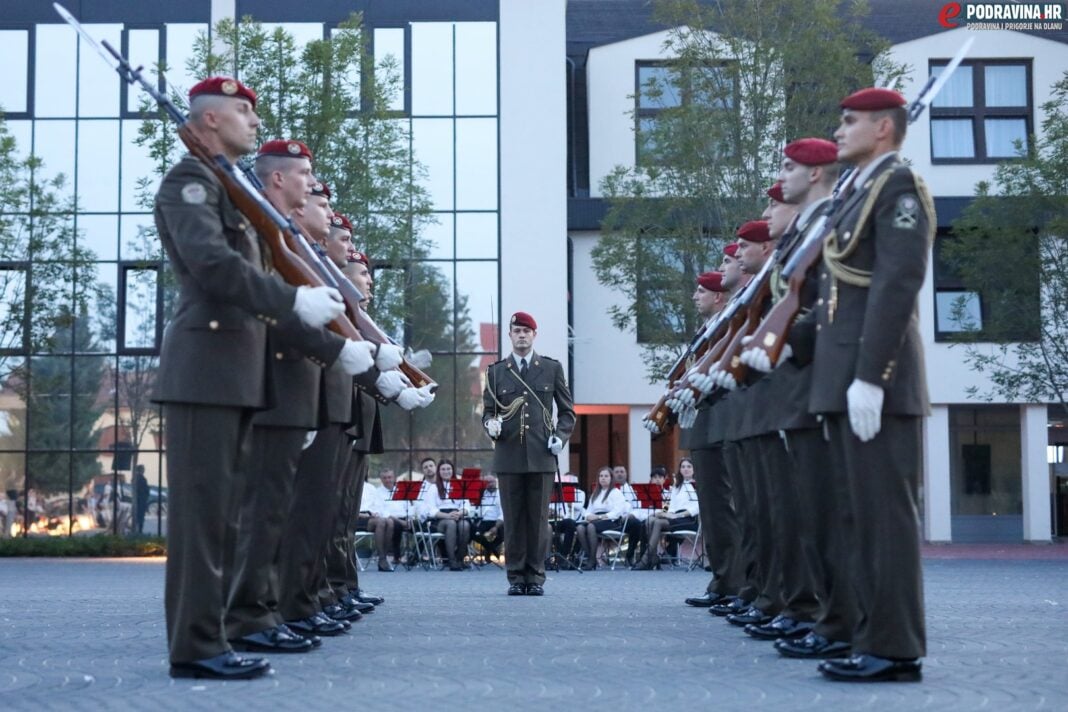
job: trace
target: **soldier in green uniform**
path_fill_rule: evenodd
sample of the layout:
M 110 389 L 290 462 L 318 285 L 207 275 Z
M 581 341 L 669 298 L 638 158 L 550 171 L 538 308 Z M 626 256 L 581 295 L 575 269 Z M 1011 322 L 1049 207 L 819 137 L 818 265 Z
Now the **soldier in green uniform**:
M 311 649 L 313 642 L 289 631 L 278 611 L 278 570 L 281 539 L 293 494 L 297 465 L 307 432 L 320 427 L 319 396 L 322 367 L 337 360 L 346 348 L 358 356 L 347 371 L 356 375 L 373 367 L 372 345 L 368 342 L 350 342 L 324 329 L 312 330 L 291 319 L 268 328 L 268 360 L 277 406 L 259 413 L 253 418 L 251 470 L 255 475 L 247 484 L 238 537 L 237 569 L 226 616 L 228 636 L 235 649 L 271 652 L 303 652 Z M 254 167 L 269 202 L 286 217 L 304 208 L 313 182 L 311 151 L 300 141 L 279 139 L 266 142 L 259 149 Z
M 920 658 L 925 654 L 925 630 L 917 502 L 918 479 L 922 468 L 922 419 L 929 411 L 922 345 L 918 327 L 917 302 L 936 225 L 933 202 L 924 182 L 897 156 L 908 126 L 904 98 L 894 90 L 866 88 L 843 99 L 841 124 L 835 134 L 839 160 L 855 164 L 856 174 L 843 193 L 843 204 L 832 219 L 834 230 L 824 243 L 815 316 L 816 329 L 810 410 L 825 417 L 833 467 L 845 474 L 850 499 L 838 535 L 850 545 L 845 571 L 855 590 L 857 613 L 852 639 L 852 658 L 821 662 L 820 670 L 829 679 L 856 681 L 913 681 L 922 678 Z
M 267 364 L 267 325 L 280 323 L 295 314 L 305 324 L 316 329 L 339 315 L 343 308 L 336 290 L 290 286 L 265 271 L 260 242 L 208 166 L 188 154 L 167 173 L 156 196 L 155 223 L 180 288 L 175 314 L 165 331 L 155 399 L 164 404 L 169 489 L 168 552 L 165 604 L 172 676 L 235 679 L 261 676 L 271 668 L 265 659 L 235 656 L 227 640 L 223 619 L 233 571 L 235 528 L 247 476 L 252 414 L 273 404 Z M 190 89 L 190 125 L 210 151 L 234 161 L 255 148 L 259 119 L 255 113 L 256 93 L 230 77 L 212 77 Z
M 571 396 L 561 363 L 533 351 L 537 325 L 533 317 L 525 312 L 516 312 L 510 319 L 508 331 L 513 353 L 488 367 L 483 398 L 483 426 L 494 442 L 493 471 L 498 475 L 504 522 L 509 595 L 542 595 L 549 540 L 548 511 L 553 475 L 558 469 L 557 458 L 571 434 L 576 420 Z

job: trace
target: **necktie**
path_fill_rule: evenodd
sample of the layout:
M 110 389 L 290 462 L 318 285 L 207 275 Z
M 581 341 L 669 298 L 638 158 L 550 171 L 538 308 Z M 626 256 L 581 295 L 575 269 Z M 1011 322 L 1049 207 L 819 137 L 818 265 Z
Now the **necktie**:
M 527 374 L 527 363 L 525 358 L 522 358 L 521 361 L 520 369 L 519 373 L 521 378 L 525 378 Z

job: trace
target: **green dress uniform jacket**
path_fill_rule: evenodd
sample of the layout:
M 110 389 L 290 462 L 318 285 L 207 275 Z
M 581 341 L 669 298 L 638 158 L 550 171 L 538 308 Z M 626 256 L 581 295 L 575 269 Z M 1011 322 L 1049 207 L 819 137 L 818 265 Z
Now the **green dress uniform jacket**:
M 817 328 L 813 368 L 813 386 L 809 406 L 813 413 L 847 412 L 846 391 L 855 378 L 884 388 L 884 414 L 924 416 L 930 412 L 921 339 L 918 328 L 917 295 L 924 280 L 934 223 L 933 206 L 921 180 L 893 154 L 881 160 L 868 177 L 847 198 L 833 219 L 835 237 L 832 249 L 846 251 L 841 260 L 829 259 L 826 245 L 820 273 L 819 296 L 815 311 Z M 867 286 L 855 286 L 842 279 L 842 267 L 870 282 Z M 863 225 L 857 228 L 866 206 L 871 210 Z M 877 200 L 868 200 L 878 186 Z
M 233 205 L 218 179 L 198 159 L 187 155 L 169 171 L 162 183 L 156 200 L 155 223 L 180 288 L 175 313 L 164 333 L 155 401 L 176 402 L 257 408 L 269 407 L 272 399 L 266 362 L 266 329 L 291 313 L 296 288 L 264 275 L 258 239 L 245 217 Z
M 562 365 L 558 361 L 533 352 L 528 357 L 528 370 L 526 378 L 521 381 L 514 361 L 511 356 L 493 364 L 488 369 L 486 387 L 483 394 L 483 423 L 496 416 L 502 417 L 502 430 L 494 445 L 493 470 L 497 473 L 554 472 L 557 468 L 556 458 L 547 448 L 547 441 L 553 435 L 566 442 L 570 437 L 576 421 L 572 397 L 564 376 Z M 550 429 L 553 402 L 557 406 L 557 420 L 555 429 Z M 521 398 L 525 399 L 521 405 L 513 405 Z

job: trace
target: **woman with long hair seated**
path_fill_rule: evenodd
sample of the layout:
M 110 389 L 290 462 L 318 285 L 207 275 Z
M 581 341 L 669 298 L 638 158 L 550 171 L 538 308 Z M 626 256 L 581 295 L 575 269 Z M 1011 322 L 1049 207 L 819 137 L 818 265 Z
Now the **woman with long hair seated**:
M 682 530 L 696 530 L 699 510 L 696 491 L 692 483 L 693 465 L 689 458 L 683 458 L 674 477 L 673 485 L 669 491 L 669 499 L 664 510 L 655 512 L 646 522 L 647 544 L 645 555 L 633 569 L 638 570 L 660 569 L 658 549 L 661 535 Z
M 464 499 L 450 499 L 449 490 L 455 469 L 451 461 L 443 459 L 438 462 L 433 482 L 426 489 L 426 499 L 425 503 L 426 515 L 432 522 L 435 531 L 443 534 L 450 571 L 462 571 L 471 536 L 471 524 L 467 509 L 468 501 Z
M 586 556 L 583 566 L 584 570 L 596 569 L 596 557 L 598 546 L 598 535 L 604 531 L 618 527 L 622 516 L 627 510 L 627 503 L 622 493 L 612 485 L 612 469 L 606 466 L 599 469 L 597 484 L 587 504 L 585 521 L 577 526 L 577 537 Z

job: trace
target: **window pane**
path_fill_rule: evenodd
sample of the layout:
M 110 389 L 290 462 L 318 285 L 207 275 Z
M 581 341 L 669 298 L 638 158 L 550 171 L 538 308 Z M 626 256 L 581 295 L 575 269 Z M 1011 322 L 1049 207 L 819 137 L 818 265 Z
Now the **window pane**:
M 27 111 L 27 94 L 29 79 L 28 32 L 24 30 L 1 30 L 0 35 L 0 66 L 4 67 L 4 81 L 0 83 L 0 110 L 6 113 L 23 112 Z
M 495 210 L 497 206 L 497 119 L 457 119 L 456 124 L 456 207 L 460 210 Z
M 84 326 L 78 332 L 76 346 L 77 352 L 114 352 L 116 347 L 116 299 L 118 292 L 118 269 L 116 263 L 92 263 L 91 265 L 79 268 L 77 276 L 77 302 L 79 310 L 84 309 L 89 316 L 84 319 Z
M 23 351 L 25 334 L 26 270 L 11 268 L 1 268 L 0 273 L 0 351 Z M 0 390 L 4 387 L 3 381 L 13 365 L 9 357 L 0 356 Z
M 985 102 L 988 107 L 1025 107 L 1027 103 L 1027 78 L 1026 67 L 1022 65 L 987 65 L 985 69 Z
M 35 155 L 42 160 L 43 165 L 38 169 L 38 175 L 44 176 L 50 179 L 60 174 L 65 178 L 63 186 L 54 192 L 60 200 L 72 197 L 75 165 L 75 121 L 37 121 L 35 126 L 34 149 Z
M 378 326 L 397 343 L 405 344 L 404 326 L 407 315 L 405 290 L 407 282 L 406 270 L 400 269 L 386 269 L 376 268 L 373 275 L 374 279 L 373 296 L 368 312 Z
M 131 268 L 125 270 L 124 319 L 124 348 L 143 348 L 154 349 L 158 347 L 156 328 L 158 308 L 157 300 L 158 270 L 154 268 L 141 269 Z
M 988 118 L 984 120 L 987 156 L 993 158 L 1004 158 L 1015 157 L 1026 151 L 1026 120 L 1022 118 Z M 1018 140 L 1021 144 L 1019 149 L 1015 144 Z
M 931 119 L 932 141 L 932 157 L 936 159 L 941 158 L 971 158 L 975 156 L 973 132 L 973 124 L 971 119 Z
M 435 213 L 433 216 L 436 222 L 427 223 L 423 229 L 420 238 L 421 244 L 426 246 L 426 257 L 433 259 L 451 259 L 453 255 L 454 231 L 454 213 Z
M 974 105 L 973 90 L 973 66 L 961 65 L 955 71 L 946 84 L 932 102 L 933 107 L 970 107 Z M 945 70 L 944 66 L 931 67 L 931 76 L 938 76 Z
M 640 164 L 647 165 L 655 160 L 656 156 L 656 144 L 654 135 L 657 119 L 650 117 L 638 119 L 638 129 L 636 139 L 637 160 Z
M 408 294 L 411 331 L 409 345 L 416 350 L 426 348 L 434 352 L 453 351 L 453 262 L 413 262 L 410 266 Z
M 95 50 L 79 38 L 80 47 L 79 60 L 79 115 L 86 117 L 115 117 L 119 115 L 121 79 L 111 66 L 96 54 Z M 85 25 L 85 30 L 98 41 L 105 40 L 113 47 L 117 48 L 121 47 L 121 25 Z
M 145 66 L 145 77 L 154 79 L 157 75 L 156 67 L 159 61 L 159 31 L 152 29 L 133 29 L 128 32 L 128 56 L 131 63 L 136 66 L 141 65 Z M 145 96 L 137 87 L 129 86 L 127 90 L 127 103 L 126 110 L 132 112 L 138 111 Z
M 15 149 L 12 155 L 15 160 L 22 160 L 29 156 L 33 147 L 32 138 L 33 122 L 28 120 L 7 120 L 5 123 L 8 131 L 16 143 Z M 13 208 L 9 205 L 4 205 L 0 207 L 0 213 Z
M 32 449 L 70 449 L 71 379 L 72 362 L 70 356 L 44 356 L 32 358 L 30 369 L 31 386 L 27 403 L 30 426 L 27 439 L 28 447 Z
M 483 324 L 492 326 L 495 322 L 498 309 L 498 262 L 457 262 L 456 267 L 456 351 L 481 351 L 479 333 Z
M 35 116 L 40 117 L 72 117 L 75 113 L 76 84 L 77 36 L 73 28 L 65 24 L 38 24 L 36 29 L 35 65 L 38 69 L 35 78 Z
M 677 72 L 673 68 L 666 66 L 659 66 L 639 65 L 638 70 L 639 95 L 638 100 L 638 108 L 667 108 L 680 106 L 682 102 L 681 93 L 678 84 Z
M 411 23 L 412 87 L 412 115 L 451 115 L 453 111 L 453 25 L 449 23 Z
M 453 133 L 453 119 L 414 119 L 412 123 L 413 159 L 425 165 L 426 171 L 424 187 L 428 190 L 433 209 L 450 210 L 454 208 L 453 159 L 454 138 Z
M 149 154 L 149 145 L 137 145 L 136 140 L 143 122 L 139 120 L 122 121 L 121 208 L 123 212 L 145 211 L 153 208 L 155 194 L 160 178 L 156 173 L 153 161 Z
M 144 214 L 142 215 L 123 215 L 120 220 L 121 236 L 121 256 L 123 260 L 156 261 L 164 259 L 164 254 L 162 246 L 157 236 L 152 215 Z
M 496 24 L 491 22 L 473 22 L 456 24 L 456 113 L 460 115 L 497 115 L 497 43 Z
M 976 292 L 962 291 L 938 291 L 936 295 L 936 315 L 937 331 L 944 333 L 956 333 L 968 331 L 977 331 L 982 329 L 982 316 L 979 296 Z
M 5 389 L 5 400 L 0 406 L 0 450 L 25 450 L 26 424 L 26 410 L 22 392 L 17 392 L 13 389 Z M 16 518 L 14 514 L 17 500 L 23 489 L 25 471 L 24 456 L 20 453 L 0 452 L 0 503 L 8 504 L 7 533 L 11 533 L 10 528 L 14 523 Z M 9 499 L 7 495 L 10 490 L 16 490 L 17 494 Z
M 697 68 L 693 73 L 690 80 L 693 104 L 712 108 L 725 109 L 733 107 L 735 100 L 732 80 L 725 67 L 709 67 Z
M 77 186 L 79 209 L 88 212 L 112 212 L 118 210 L 119 174 L 119 121 L 79 121 L 78 148 L 78 182 Z
M 377 78 L 387 88 L 386 109 L 392 111 L 404 111 L 405 33 L 402 28 L 375 28 L 374 33 L 374 58 Z
M 427 372 L 439 385 L 435 401 L 428 408 L 412 410 L 414 447 L 420 449 L 437 449 L 450 450 L 454 447 L 455 435 L 455 426 L 458 419 L 453 410 L 456 399 L 455 387 L 456 383 L 454 372 L 456 356 L 436 355 Z
M 457 258 L 488 258 L 493 259 L 497 257 L 498 237 L 497 213 L 459 213 L 457 217 Z
M 93 255 L 87 259 L 108 260 L 115 260 L 118 256 L 118 218 L 114 215 L 80 215 L 78 222 L 78 245 L 80 249 L 90 251 Z
M 197 79 L 187 68 L 187 63 L 193 55 L 193 51 L 198 34 L 207 33 L 209 27 L 205 24 L 168 24 L 166 28 L 167 40 L 166 76 L 171 90 L 185 96 L 190 88 L 196 83 Z

